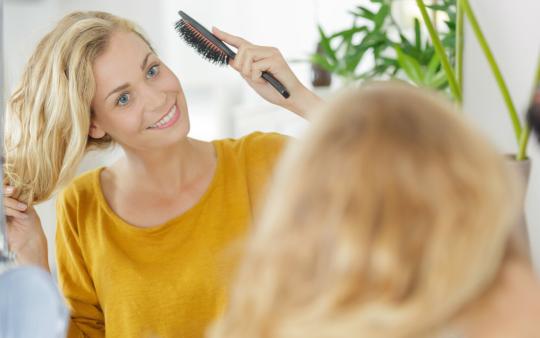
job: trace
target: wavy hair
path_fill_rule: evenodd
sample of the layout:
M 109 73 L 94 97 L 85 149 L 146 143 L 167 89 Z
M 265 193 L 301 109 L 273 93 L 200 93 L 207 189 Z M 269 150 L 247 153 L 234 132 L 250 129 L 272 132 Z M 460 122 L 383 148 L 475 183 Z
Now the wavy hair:
M 210 338 L 263 338 L 427 337 L 439 332 L 466 306 L 482 295 L 496 277 L 505 256 L 511 225 L 516 213 L 517 189 L 502 157 L 480 136 L 463 122 L 459 113 L 443 100 L 406 85 L 378 83 L 344 93 L 324 108 L 303 140 L 288 150 L 282 162 L 268 200 L 248 242 L 227 309 L 210 332 Z
M 91 104 L 95 91 L 95 82 L 92 68 L 94 60 L 106 49 L 112 33 L 118 30 L 135 32 L 150 46 L 149 42 L 132 22 L 104 12 L 90 11 L 88 12 L 74 12 L 61 19 L 51 32 L 45 35 L 39 43 L 25 66 L 22 79 L 7 102 L 6 124 L 4 145 L 6 161 L 5 166 L 5 181 L 17 189 L 19 199 L 30 204 L 40 202 L 50 197 L 57 187 L 67 184 L 73 177 L 84 154 L 91 148 L 105 148 L 113 142 L 109 135 L 101 139 L 94 139 L 89 136 L 89 130 L 91 118 Z

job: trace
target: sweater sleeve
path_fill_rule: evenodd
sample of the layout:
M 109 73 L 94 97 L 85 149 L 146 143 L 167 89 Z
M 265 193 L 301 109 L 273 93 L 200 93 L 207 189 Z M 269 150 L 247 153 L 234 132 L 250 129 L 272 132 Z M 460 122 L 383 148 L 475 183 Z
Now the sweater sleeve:
M 57 224 L 56 243 L 58 278 L 59 284 L 71 313 L 71 317 L 67 337 L 71 338 L 88 337 L 105 337 L 104 318 L 93 283 L 83 256 L 77 223 L 78 199 L 75 193 L 66 190 L 60 194 L 57 204 Z

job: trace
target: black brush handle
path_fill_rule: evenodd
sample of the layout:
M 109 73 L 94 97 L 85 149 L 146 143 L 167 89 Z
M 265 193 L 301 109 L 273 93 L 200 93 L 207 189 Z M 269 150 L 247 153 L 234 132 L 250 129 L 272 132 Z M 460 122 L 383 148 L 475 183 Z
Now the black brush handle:
M 209 31 L 203 26 L 184 12 L 182 11 L 177 12 L 182 18 L 184 20 L 192 26 L 198 31 L 205 37 L 226 53 L 229 58 L 234 59 L 236 55 L 224 42 Z M 290 97 L 290 93 L 288 91 L 280 81 L 276 79 L 273 75 L 265 71 L 263 71 L 261 77 L 269 83 L 286 99 Z
M 288 91 L 280 81 L 275 78 L 272 74 L 265 71 L 263 71 L 261 77 L 267 81 L 269 83 L 286 99 L 290 97 L 290 93 Z

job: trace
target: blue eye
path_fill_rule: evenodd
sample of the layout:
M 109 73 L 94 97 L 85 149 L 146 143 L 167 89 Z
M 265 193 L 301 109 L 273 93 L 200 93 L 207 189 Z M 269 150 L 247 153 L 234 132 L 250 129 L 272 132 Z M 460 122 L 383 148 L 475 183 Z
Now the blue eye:
M 120 95 L 117 100 L 117 105 L 122 106 L 126 106 L 129 101 L 129 95 L 128 93 L 124 93 Z
M 147 72 L 146 77 L 150 79 L 151 78 L 156 77 L 159 72 L 159 65 L 153 65 Z

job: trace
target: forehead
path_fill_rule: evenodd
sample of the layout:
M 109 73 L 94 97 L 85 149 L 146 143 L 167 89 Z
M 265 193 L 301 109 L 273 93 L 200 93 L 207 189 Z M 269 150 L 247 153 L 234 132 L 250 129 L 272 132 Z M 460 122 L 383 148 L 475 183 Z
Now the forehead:
M 131 77 L 136 76 L 140 71 L 140 65 L 147 54 L 151 51 L 149 47 L 137 34 L 130 32 L 119 31 L 112 34 L 107 47 L 105 51 L 96 58 L 93 65 L 93 71 L 96 82 L 96 86 L 100 89 L 106 90 L 129 81 Z

